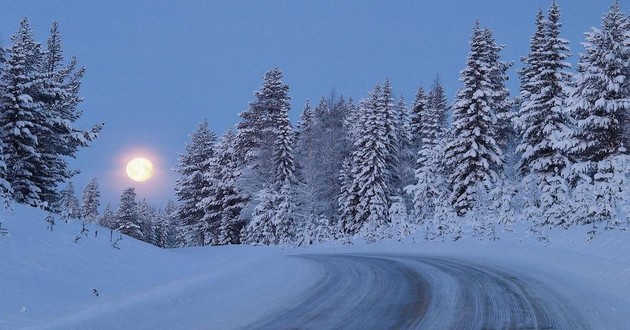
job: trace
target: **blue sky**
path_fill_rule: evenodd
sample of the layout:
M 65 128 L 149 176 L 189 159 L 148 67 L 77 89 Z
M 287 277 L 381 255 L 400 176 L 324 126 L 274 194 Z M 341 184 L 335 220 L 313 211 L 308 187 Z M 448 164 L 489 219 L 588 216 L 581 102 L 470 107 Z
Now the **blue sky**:
M 295 122 L 307 98 L 314 102 L 332 92 L 359 100 L 377 84 L 389 77 L 396 95 L 403 95 L 409 104 L 419 86 L 429 87 L 438 72 L 451 101 L 459 86 L 458 77 L 467 57 L 469 36 L 475 21 L 494 30 L 497 42 L 507 46 L 502 53 L 504 60 L 515 61 L 510 84 L 513 94 L 518 88 L 515 71 L 520 65 L 519 58 L 528 52 L 529 39 L 534 30 L 534 17 L 538 8 L 547 9 L 551 1 L 512 0 L 372 1 L 289 1 L 129 1 L 42 0 L 38 1 L 0 1 L 0 42 L 7 46 L 21 19 L 28 17 L 39 41 L 45 42 L 52 21 L 59 22 L 67 58 L 74 54 L 87 71 L 82 88 L 84 116 L 80 123 L 84 128 L 96 122 L 107 123 L 101 136 L 91 148 L 82 150 L 71 164 L 83 172 L 73 180 L 78 194 L 92 177 L 97 177 L 101 185 L 103 203 L 117 203 L 124 187 L 135 186 L 139 196 L 159 205 L 172 198 L 176 174 L 172 171 L 188 137 L 202 119 L 207 118 L 212 128 L 219 134 L 238 122 L 238 113 L 245 110 L 261 83 L 264 72 L 275 67 L 282 68 L 292 99 L 291 117 Z M 583 33 L 600 24 L 601 15 L 608 9 L 611 1 L 593 0 L 558 1 L 562 12 L 563 38 L 570 40 L 574 56 L 582 50 Z M 148 182 L 136 183 L 126 178 L 124 170 L 125 161 L 144 154 L 157 164 L 156 176 Z M 627 1 L 620 1 L 622 8 L 628 10 Z

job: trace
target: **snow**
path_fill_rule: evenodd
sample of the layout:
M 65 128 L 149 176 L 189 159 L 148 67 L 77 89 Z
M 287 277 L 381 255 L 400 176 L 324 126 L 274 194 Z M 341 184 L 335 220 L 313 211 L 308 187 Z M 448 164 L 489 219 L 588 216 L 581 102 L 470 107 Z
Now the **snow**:
M 57 220 L 52 232 L 47 227 L 44 212 L 16 205 L 14 211 L 2 211 L 0 220 L 9 233 L 8 237 L 0 237 L 0 329 L 30 327 L 40 329 L 106 329 L 119 328 L 150 329 L 195 328 L 228 329 L 246 326 L 267 315 L 287 308 L 287 304 L 314 285 L 324 274 L 306 259 L 290 257 L 297 254 L 342 253 L 393 253 L 443 256 L 462 259 L 518 271 L 552 284 L 554 289 L 568 299 L 585 317 L 595 329 L 622 329 L 630 322 L 630 231 L 601 231 L 587 243 L 589 226 L 575 226 L 568 230 L 547 231 L 548 242 L 539 242 L 535 236 L 525 236 L 526 229 L 523 224 L 515 224 L 513 233 L 502 232 L 500 240 L 494 241 L 463 238 L 456 242 L 426 242 L 419 233 L 404 240 L 368 244 L 356 241 L 354 245 L 323 245 L 301 248 L 235 246 L 185 248 L 163 250 L 127 237 L 118 243 L 120 251 L 111 247 L 108 230 L 88 223 L 89 235 L 73 242 L 81 230 L 81 223 Z

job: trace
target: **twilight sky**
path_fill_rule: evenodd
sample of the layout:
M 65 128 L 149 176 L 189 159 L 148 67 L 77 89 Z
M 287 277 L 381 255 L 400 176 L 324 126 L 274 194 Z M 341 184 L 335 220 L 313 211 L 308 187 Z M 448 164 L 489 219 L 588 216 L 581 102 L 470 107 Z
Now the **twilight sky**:
M 521 65 L 519 58 L 528 52 L 529 40 L 534 31 L 534 18 L 538 8 L 547 9 L 552 1 L 528 0 L 441 0 L 391 1 L 353 0 L 215 1 L 119 0 L 107 1 L 65 0 L 14 1 L 0 0 L 0 44 L 7 46 L 21 19 L 28 17 L 39 41 L 45 44 L 52 21 L 59 22 L 66 57 L 77 56 L 79 63 L 87 68 L 82 88 L 84 114 L 79 126 L 86 128 L 97 122 L 107 123 L 100 137 L 91 148 L 82 150 L 70 164 L 83 172 L 73 179 L 78 196 L 91 177 L 98 177 L 102 193 L 101 210 L 109 201 L 115 206 L 124 187 L 135 186 L 139 197 L 161 206 L 174 195 L 174 183 L 178 175 L 172 171 L 191 133 L 205 117 L 218 135 L 239 121 L 238 113 L 245 110 L 262 81 L 263 73 L 275 67 L 282 68 L 292 99 L 291 117 L 294 123 L 308 98 L 313 104 L 333 91 L 356 100 L 364 97 L 373 86 L 389 77 L 396 95 L 403 95 L 409 104 L 419 86 L 429 87 L 438 72 L 451 102 L 460 85 L 457 79 L 466 59 L 470 34 L 475 21 L 494 30 L 497 42 L 506 45 L 502 60 L 514 61 L 510 86 L 514 95 L 518 87 L 515 72 Z M 562 37 L 570 41 L 573 64 L 582 48 L 583 33 L 600 24 L 601 17 L 613 0 L 560 0 L 563 28 Z M 146 156 L 156 164 L 156 176 L 143 184 L 126 178 L 124 167 L 127 161 L 137 156 Z M 622 10 L 629 11 L 628 0 L 621 0 Z

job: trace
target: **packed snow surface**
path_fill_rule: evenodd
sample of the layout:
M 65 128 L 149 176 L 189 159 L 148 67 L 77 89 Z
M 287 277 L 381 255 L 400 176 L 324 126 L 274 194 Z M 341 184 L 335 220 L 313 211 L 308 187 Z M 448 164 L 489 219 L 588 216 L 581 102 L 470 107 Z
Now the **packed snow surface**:
M 81 234 L 82 223 L 57 221 L 51 231 L 44 220 L 46 213 L 17 205 L 13 211 L 3 211 L 0 221 L 9 232 L 9 237 L 0 237 L 0 329 L 28 328 L 45 329 L 209 329 L 260 328 L 309 324 L 329 325 L 378 324 L 379 299 L 397 307 L 384 313 L 404 327 L 421 325 L 436 329 L 449 311 L 431 306 L 449 305 L 458 290 L 457 283 L 481 285 L 481 289 L 466 299 L 477 300 L 484 295 L 490 296 L 520 282 L 545 307 L 560 311 L 547 314 L 561 315 L 549 323 L 564 326 L 572 324 L 595 329 L 625 329 L 630 321 L 630 231 L 602 232 L 588 243 L 586 226 L 548 232 L 549 242 L 540 242 L 517 226 L 514 232 L 504 232 L 498 241 L 463 239 L 456 242 L 425 242 L 420 234 L 403 240 L 367 244 L 356 241 L 353 245 L 327 245 L 301 248 L 234 246 L 187 248 L 165 250 L 125 237 L 112 248 L 109 230 L 93 225 L 86 226 L 89 232 Z M 475 312 L 476 322 L 506 312 L 500 303 L 485 301 L 494 308 Z M 324 323 L 315 323 L 298 317 L 300 308 L 317 311 Z M 498 285 L 485 287 L 478 280 L 485 274 L 502 274 Z M 356 297 L 345 296 L 344 304 L 327 296 L 344 289 L 356 290 Z M 352 301 L 374 302 L 375 309 L 365 310 L 352 305 Z

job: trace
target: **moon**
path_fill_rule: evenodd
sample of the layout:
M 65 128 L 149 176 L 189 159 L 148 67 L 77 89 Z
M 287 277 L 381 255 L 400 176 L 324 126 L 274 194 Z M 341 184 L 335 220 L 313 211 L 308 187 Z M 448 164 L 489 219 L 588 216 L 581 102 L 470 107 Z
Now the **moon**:
M 130 160 L 126 167 L 126 171 L 128 176 L 133 180 L 138 182 L 142 182 L 148 180 L 153 176 L 154 172 L 154 167 L 152 163 L 148 159 L 144 158 L 137 158 Z

